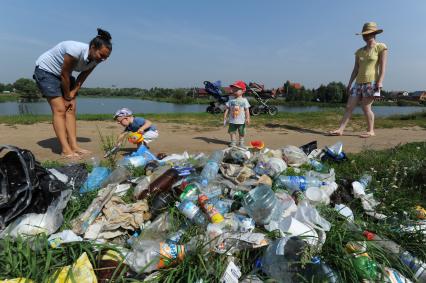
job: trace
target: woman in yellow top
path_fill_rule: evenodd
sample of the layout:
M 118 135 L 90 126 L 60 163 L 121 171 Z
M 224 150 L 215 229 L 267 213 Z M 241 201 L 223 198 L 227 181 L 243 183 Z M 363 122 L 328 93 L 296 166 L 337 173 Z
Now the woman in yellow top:
M 373 22 L 369 22 L 364 24 L 363 28 L 361 33 L 356 35 L 362 35 L 363 39 L 367 44 L 355 52 L 355 63 L 347 88 L 349 96 L 345 112 L 338 129 L 328 133 L 338 136 L 342 135 L 345 128 L 351 116 L 353 110 L 360 100 L 366 118 L 368 126 L 368 131 L 359 136 L 365 138 L 375 135 L 374 130 L 374 114 L 371 108 L 374 98 L 380 96 L 380 92 L 383 85 L 387 59 L 387 46 L 383 43 L 376 42 L 376 34 L 381 34 L 383 30 L 377 28 L 377 24 Z M 351 85 L 355 79 L 355 84 L 351 89 Z

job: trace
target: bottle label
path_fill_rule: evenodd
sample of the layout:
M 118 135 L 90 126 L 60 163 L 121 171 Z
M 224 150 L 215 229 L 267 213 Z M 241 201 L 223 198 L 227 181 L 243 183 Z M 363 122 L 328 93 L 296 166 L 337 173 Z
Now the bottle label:
M 201 205 L 203 209 L 209 217 L 212 223 L 219 223 L 223 221 L 224 219 L 224 218 L 214 206 L 210 201 L 206 200 L 201 203 Z
M 160 259 L 157 265 L 158 269 L 164 268 L 169 266 L 178 260 L 179 261 L 183 260 L 184 256 L 184 246 L 182 245 L 178 245 L 171 242 L 160 242 Z
M 292 187 L 296 187 L 303 191 L 305 191 L 307 187 L 306 180 L 306 178 L 302 176 L 289 176 L 291 185 Z
M 195 204 L 190 201 L 185 201 L 187 202 L 182 203 L 179 208 L 180 208 L 181 212 L 188 218 L 192 220 L 199 210 L 199 209 Z
M 236 266 L 233 261 L 230 261 L 222 277 L 221 278 L 220 282 L 227 283 L 238 283 L 240 278 L 242 274 L 239 267 Z
M 191 184 L 187 186 L 186 187 L 180 196 L 180 199 L 183 200 L 189 197 L 197 194 L 198 189 L 196 185 Z

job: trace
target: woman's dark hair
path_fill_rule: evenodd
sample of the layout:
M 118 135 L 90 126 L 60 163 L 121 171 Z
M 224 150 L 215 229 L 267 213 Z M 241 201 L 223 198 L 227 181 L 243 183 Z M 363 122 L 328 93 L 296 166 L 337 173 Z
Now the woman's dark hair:
M 110 50 L 112 50 L 111 36 L 109 32 L 98 28 L 97 31 L 98 31 L 98 35 L 94 38 L 91 40 L 89 45 L 90 47 L 93 46 L 97 49 L 102 48 L 100 47 L 105 46 Z

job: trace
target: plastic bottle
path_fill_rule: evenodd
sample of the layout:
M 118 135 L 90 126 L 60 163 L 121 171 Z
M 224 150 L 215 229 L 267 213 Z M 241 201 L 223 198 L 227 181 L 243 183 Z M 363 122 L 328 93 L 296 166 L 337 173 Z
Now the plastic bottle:
M 354 191 L 354 195 L 357 197 L 358 196 L 365 195 L 366 193 L 365 191 L 372 179 L 372 176 L 367 174 L 365 174 L 357 181 L 352 182 L 352 186 Z
M 426 263 L 425 263 L 411 254 L 411 253 L 403 249 L 400 245 L 393 241 L 379 236 L 373 233 L 368 231 L 364 231 L 363 235 L 365 236 L 367 240 L 371 240 L 375 241 L 375 244 L 381 247 L 387 251 L 399 257 L 403 264 L 410 268 L 418 282 L 426 283 Z
M 137 195 L 137 199 L 144 199 L 151 196 L 155 195 L 161 192 L 170 190 L 173 184 L 178 181 L 179 177 L 179 175 L 178 171 L 172 168 L 168 170 L 163 174 L 151 182 L 149 186 L 148 185 L 148 189 L 141 191 L 139 195 Z
M 331 269 L 324 261 L 319 258 L 321 257 L 315 256 L 317 257 L 313 257 L 310 264 L 308 264 L 304 270 L 303 274 L 307 282 L 328 282 L 333 283 L 340 282 L 338 277 L 334 270 Z
M 353 222 L 354 220 L 354 215 L 351 209 L 345 205 L 343 204 L 335 204 L 335 205 L 334 209 L 340 214 L 346 218 L 349 221 Z
M 161 192 L 155 196 L 151 202 L 150 206 L 152 217 L 154 218 L 158 215 L 165 211 L 169 206 L 171 204 L 175 201 L 175 198 L 172 191 L 164 191 L 166 192 Z
M 242 202 L 245 209 L 248 213 L 250 217 L 254 220 L 256 224 L 260 225 L 264 225 L 269 223 L 272 217 L 277 206 L 277 199 L 275 195 L 270 186 L 264 184 L 260 184 L 260 185 L 248 192 L 243 198 Z
M 106 179 L 102 182 L 101 186 L 104 187 L 108 185 L 109 184 L 117 183 L 118 184 L 126 180 L 131 177 L 131 173 L 129 169 L 127 167 L 123 166 L 117 166 Z
M 298 237 L 286 237 L 274 241 L 267 248 L 261 260 L 261 268 L 266 274 L 281 283 L 287 283 L 300 282 L 300 275 L 301 267 L 300 265 L 301 259 L 306 243 Z
M 310 165 L 314 168 L 315 171 L 322 173 L 327 172 L 328 170 L 327 166 L 326 166 L 322 163 L 314 159 L 310 159 L 309 161 Z
M 379 272 L 377 264 L 373 259 L 371 259 L 367 253 L 365 253 L 358 255 L 354 255 L 354 258 L 351 260 L 354 267 L 355 271 L 360 278 L 363 279 L 372 280 L 373 282 L 377 282 L 374 280 L 377 280 L 379 276 Z
M 147 176 L 145 177 L 137 183 L 134 189 L 133 193 L 133 197 L 134 199 L 138 199 L 138 197 L 144 190 L 148 190 L 149 186 L 151 182 L 151 176 Z
M 172 241 L 143 240 L 138 242 L 137 247 L 133 252 L 132 256 L 127 256 L 129 257 L 130 265 L 136 272 L 141 272 L 148 273 L 160 269 L 169 267 L 178 262 L 183 260 L 186 252 L 189 250 L 189 247 L 184 245 L 179 245 Z
M 326 184 L 326 183 L 321 181 L 318 179 L 313 177 L 297 176 L 279 176 L 276 180 L 278 185 L 286 188 L 290 190 L 290 191 L 294 191 L 299 190 L 304 191 L 309 187 L 319 187 Z
M 219 170 L 220 164 L 222 161 L 224 156 L 223 151 L 219 150 L 217 150 L 211 154 L 209 158 L 200 175 L 201 183 L 203 186 L 207 186 L 208 182 L 216 178 L 217 175 Z
M 224 219 L 223 215 L 221 215 L 214 205 L 212 201 L 210 201 L 208 197 L 203 194 L 198 197 L 198 202 L 203 211 L 207 214 L 212 224 L 213 223 L 219 223 L 223 221 Z
M 199 207 L 189 200 L 183 200 L 182 202 L 178 203 L 177 202 L 177 207 L 182 214 L 183 214 L 193 223 L 200 226 L 205 226 L 208 224 L 206 218 L 202 212 Z

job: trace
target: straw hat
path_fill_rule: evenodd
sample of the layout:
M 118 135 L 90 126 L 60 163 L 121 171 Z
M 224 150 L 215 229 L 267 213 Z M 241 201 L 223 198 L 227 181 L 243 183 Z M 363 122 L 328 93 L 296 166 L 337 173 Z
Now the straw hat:
M 356 33 L 356 35 L 376 34 L 379 34 L 383 32 L 383 29 L 378 29 L 377 24 L 374 22 L 368 22 L 363 25 L 362 32 L 360 33 Z

